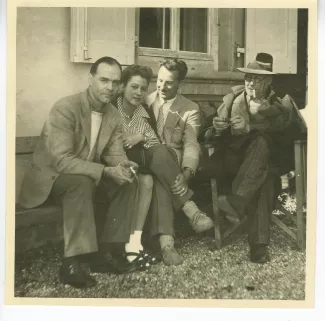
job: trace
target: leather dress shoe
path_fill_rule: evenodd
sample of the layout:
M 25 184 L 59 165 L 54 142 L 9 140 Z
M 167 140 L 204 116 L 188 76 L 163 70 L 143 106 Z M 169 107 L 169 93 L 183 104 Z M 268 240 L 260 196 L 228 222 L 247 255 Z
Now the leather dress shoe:
M 87 288 L 95 286 L 97 283 L 95 279 L 91 276 L 89 274 L 81 265 L 77 260 L 75 261 L 67 262 L 63 262 L 60 268 L 59 274 L 60 280 L 63 284 L 67 284 L 77 288 Z
M 250 248 L 250 259 L 252 263 L 259 263 L 261 264 L 266 263 L 270 261 L 270 258 L 267 245 L 263 244 L 258 244 L 254 245 L 251 245 Z

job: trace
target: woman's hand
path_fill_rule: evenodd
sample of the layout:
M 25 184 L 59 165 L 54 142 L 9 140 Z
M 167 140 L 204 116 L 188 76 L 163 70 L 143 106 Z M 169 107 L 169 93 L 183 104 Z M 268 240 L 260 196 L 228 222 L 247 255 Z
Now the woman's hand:
M 171 189 L 173 194 L 177 194 L 181 196 L 183 196 L 187 193 L 188 189 L 188 186 L 187 181 L 183 173 L 179 173 L 176 177 L 174 184 Z
M 129 149 L 141 142 L 145 139 L 143 134 L 139 133 L 137 134 L 131 135 L 123 139 L 123 145 L 125 149 Z

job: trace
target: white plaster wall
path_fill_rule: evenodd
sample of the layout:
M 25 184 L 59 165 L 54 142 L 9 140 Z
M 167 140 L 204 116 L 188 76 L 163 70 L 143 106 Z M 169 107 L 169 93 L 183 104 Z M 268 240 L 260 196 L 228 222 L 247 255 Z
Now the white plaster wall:
M 70 8 L 19 8 L 17 12 L 17 77 L 16 86 L 17 91 L 16 98 L 16 136 L 38 136 L 51 108 L 56 101 L 65 96 L 82 91 L 88 86 L 88 75 L 90 64 L 81 64 L 71 63 L 69 59 L 70 43 Z

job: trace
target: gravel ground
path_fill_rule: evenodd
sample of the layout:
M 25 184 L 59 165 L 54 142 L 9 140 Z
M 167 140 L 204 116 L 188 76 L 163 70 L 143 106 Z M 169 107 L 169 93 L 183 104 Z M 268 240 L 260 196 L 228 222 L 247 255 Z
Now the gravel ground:
M 22 297 L 118 298 L 157 298 L 232 299 L 305 300 L 305 253 L 297 251 L 294 242 L 275 226 L 273 226 L 270 250 L 272 262 L 262 265 L 249 263 L 248 248 L 245 235 L 240 235 L 229 245 L 218 251 L 212 248 L 212 235 L 207 234 L 198 236 L 193 235 L 180 239 L 178 250 L 185 260 L 181 266 L 167 267 L 162 263 L 154 266 L 147 272 L 139 272 L 122 276 L 107 274 L 94 274 L 98 282 L 97 287 L 86 290 L 80 290 L 60 283 L 58 279 L 58 271 L 61 261 L 62 245 L 49 245 L 39 249 L 33 249 L 16 258 L 15 296 Z
M 148 271 L 124 275 L 102 274 L 93 274 L 96 278 L 98 283 L 96 287 L 84 291 L 59 283 L 58 272 L 62 257 L 63 244 L 49 245 L 17 255 L 15 263 L 15 296 L 20 297 L 119 298 L 129 298 L 210 299 L 305 300 L 305 252 L 298 251 L 294 241 L 274 224 L 271 229 L 271 243 L 270 248 L 271 262 L 263 265 L 255 264 L 249 262 L 247 238 L 243 233 L 235 235 L 229 244 L 216 251 L 213 245 L 213 230 L 196 236 L 191 229 L 184 215 L 178 215 L 175 224 L 178 237 L 177 247 L 184 260 L 183 265 L 168 267 L 161 263 L 153 267 Z M 211 213 L 212 209 L 209 194 L 206 188 L 202 188 L 196 195 L 196 200 L 202 210 Z M 283 193 L 279 199 L 289 211 L 295 213 L 295 196 L 289 193 Z

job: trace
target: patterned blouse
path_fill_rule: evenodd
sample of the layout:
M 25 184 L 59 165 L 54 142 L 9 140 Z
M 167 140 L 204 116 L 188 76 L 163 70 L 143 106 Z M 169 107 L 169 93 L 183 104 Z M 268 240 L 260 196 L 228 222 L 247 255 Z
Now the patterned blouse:
M 157 144 L 161 144 L 156 134 L 148 122 L 147 118 L 151 118 L 150 117 L 143 106 L 141 105 L 138 106 L 131 117 L 125 114 L 122 107 L 122 97 L 118 97 L 117 102 L 117 107 L 121 114 L 124 131 L 127 136 L 136 134 L 141 133 L 146 137 L 146 143 L 142 143 L 144 148 L 149 148 Z M 128 123 L 128 119 L 130 120 Z

